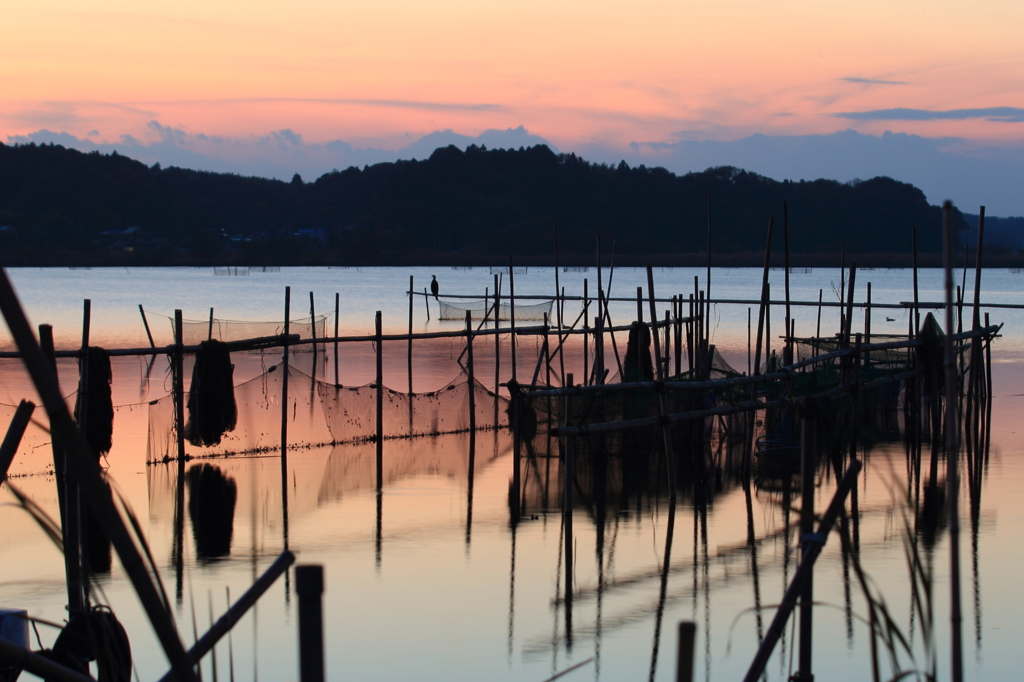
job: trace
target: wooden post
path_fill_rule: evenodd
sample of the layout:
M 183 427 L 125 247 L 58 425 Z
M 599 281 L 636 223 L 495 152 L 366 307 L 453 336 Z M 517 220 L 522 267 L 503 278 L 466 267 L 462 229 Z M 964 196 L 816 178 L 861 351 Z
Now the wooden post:
M 556 296 L 555 304 L 556 306 L 556 320 L 559 343 L 558 351 L 560 360 L 560 383 L 564 385 L 566 377 L 565 372 L 564 353 L 562 344 L 564 340 L 562 335 L 563 325 L 563 313 L 564 295 L 560 286 L 559 274 L 558 243 L 558 237 L 557 220 L 554 223 L 554 261 Z
M 214 319 L 214 309 L 212 306 L 209 313 L 208 332 L 208 336 L 207 340 L 212 340 L 212 334 Z
M 376 425 L 375 429 L 376 435 L 376 483 L 378 492 L 382 490 L 383 480 L 383 365 L 382 340 L 382 311 L 376 311 L 375 318 L 376 370 Z
M 515 305 L 514 270 L 512 259 L 510 256 L 509 260 L 510 292 L 509 300 L 510 306 L 510 342 L 511 364 L 511 377 L 514 382 L 517 378 L 517 367 L 516 336 Z
M 636 289 L 636 300 L 637 314 L 636 321 L 643 325 L 644 320 L 643 307 L 643 287 L 639 286 Z
M 468 397 L 469 419 L 469 429 L 471 434 L 475 433 L 476 427 L 475 383 L 473 347 L 473 332 L 471 316 L 471 312 L 467 310 L 465 315 L 467 342 L 466 350 L 467 352 L 467 370 L 469 390 Z
M 300 565 L 295 568 L 296 590 L 299 600 L 299 631 L 300 677 L 301 682 L 324 682 L 325 675 L 322 598 L 324 588 L 323 565 Z
M 413 331 L 413 306 L 414 276 L 410 274 L 409 297 L 409 305 L 408 328 L 409 338 L 407 352 L 408 384 L 408 394 L 413 395 L 413 341 L 412 337 Z
M 425 286 L 423 290 L 424 301 L 427 319 L 428 323 L 431 319 L 429 307 L 429 298 L 427 293 L 427 289 Z
M 945 317 L 946 327 L 944 355 L 945 383 L 945 432 L 947 467 L 947 488 L 946 493 L 950 556 L 950 611 L 951 633 L 951 679 L 955 682 L 961 682 L 963 678 L 959 549 L 959 533 L 960 529 L 958 505 L 959 485 L 959 450 L 957 405 L 956 396 L 958 391 L 951 331 L 954 319 L 952 260 L 953 252 L 952 203 L 946 200 L 943 207 L 945 291 Z
M 680 621 L 678 627 L 676 682 L 693 682 L 696 626 L 693 621 Z
M 82 594 L 78 599 L 84 607 L 88 607 L 88 584 L 87 561 L 83 560 L 82 549 L 84 542 L 84 534 L 87 530 L 82 514 L 83 505 L 77 480 L 70 478 L 66 480 L 66 499 L 68 507 L 68 531 L 67 536 L 68 546 L 64 549 L 71 552 L 73 559 L 79 568 L 80 582 L 76 589 Z M 79 363 L 80 372 L 78 406 L 78 427 L 83 436 L 87 433 L 88 426 L 89 382 L 90 373 L 89 352 L 91 325 L 91 299 L 83 299 L 83 310 L 82 342 Z M 98 453 L 90 452 L 90 455 L 98 459 Z M 179 428 L 179 435 L 184 431 Z
M 155 345 L 144 309 L 142 305 L 143 304 L 139 304 L 139 309 L 143 322 L 147 337 L 149 341 L 151 348 L 155 348 Z

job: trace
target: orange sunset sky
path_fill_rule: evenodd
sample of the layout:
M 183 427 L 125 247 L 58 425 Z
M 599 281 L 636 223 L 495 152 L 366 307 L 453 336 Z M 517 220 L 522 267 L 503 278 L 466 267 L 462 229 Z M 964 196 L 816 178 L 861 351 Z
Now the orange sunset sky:
M 1018 32 L 1024 24 L 1024 3 L 999 0 L 978 2 L 730 2 L 469 2 L 465 0 L 352 2 L 178 2 L 10 0 L 3 6 L 4 40 L 0 42 L 0 139 L 17 143 L 44 129 L 100 144 L 128 139 L 143 146 L 171 136 L 174 144 L 199 150 L 208 137 L 244 146 L 275 131 L 294 132 L 306 145 L 341 140 L 355 147 L 398 150 L 430 132 L 448 129 L 466 135 L 521 126 L 564 151 L 590 152 L 592 157 L 638 154 L 630 143 L 672 144 L 687 140 L 730 142 L 755 134 L 774 136 L 823 135 L 846 130 L 877 137 L 888 131 L 945 140 L 946 151 L 1019 149 L 1024 138 L 1024 48 Z

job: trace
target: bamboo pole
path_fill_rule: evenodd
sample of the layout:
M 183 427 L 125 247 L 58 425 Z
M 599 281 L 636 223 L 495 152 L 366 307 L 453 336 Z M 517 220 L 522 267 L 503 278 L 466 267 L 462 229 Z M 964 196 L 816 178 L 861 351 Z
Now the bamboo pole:
M 563 442 L 563 509 L 564 547 L 566 574 L 566 580 L 564 594 L 566 608 L 570 610 L 573 597 L 574 558 L 573 521 L 572 515 L 573 503 L 574 458 L 572 437 L 564 437 Z M 571 418 L 571 398 L 567 395 L 564 400 L 564 425 L 569 426 Z M 566 378 L 572 383 L 572 374 Z
M 143 322 L 145 331 L 150 344 L 150 348 L 155 348 L 155 345 L 144 309 L 141 303 L 138 306 Z
M 99 523 L 110 539 L 121 560 L 122 567 L 132 583 L 166 654 L 180 680 L 196 680 L 195 676 L 167 608 L 166 598 L 153 585 L 142 558 L 116 510 L 109 487 L 103 482 L 98 464 L 92 456 L 82 434 L 78 432 L 61 394 L 56 376 L 35 339 L 12 286 L 4 270 L 0 267 L 0 311 L 4 316 L 9 330 L 23 356 L 24 363 L 45 406 L 49 417 L 51 432 L 59 448 L 68 452 L 69 474 L 74 477 L 83 488 L 83 497 L 92 509 Z
M 510 290 L 509 302 L 510 304 L 510 343 L 511 365 L 511 378 L 514 382 L 517 378 L 517 361 L 516 338 L 515 303 L 514 272 L 513 263 L 510 255 L 509 260 Z
M 711 192 L 709 189 L 708 194 L 708 234 L 707 257 L 706 280 L 706 296 L 708 300 L 708 306 L 710 309 L 711 287 L 712 261 L 712 221 Z M 711 330 L 710 315 L 709 313 L 707 324 L 707 338 L 710 338 Z
M 424 286 L 423 294 L 427 320 L 429 322 L 431 319 L 429 307 L 429 300 L 427 290 Z
M 413 298 L 411 294 L 413 287 L 414 276 L 410 274 L 410 288 L 408 324 L 408 328 L 409 338 L 407 352 L 408 384 L 408 394 L 413 395 L 413 343 L 412 339 L 413 329 Z
M 852 461 L 818 527 L 815 539 L 808 543 L 808 548 L 784 596 L 761 645 L 744 678 L 744 682 L 756 682 L 761 676 L 775 646 L 782 634 L 789 616 L 796 605 L 806 579 L 813 573 L 814 563 L 820 554 L 826 538 L 839 515 L 843 511 L 845 498 L 856 484 L 857 475 L 863 466 L 859 461 Z
M 214 319 L 214 309 L 215 308 L 211 307 L 209 312 L 208 331 L 208 335 L 207 340 L 212 340 L 212 335 Z
M 661 429 L 666 461 L 666 469 L 669 493 L 669 504 L 673 511 L 676 503 L 676 488 L 677 480 L 675 474 L 674 452 L 671 435 L 667 423 L 663 423 Z M 654 354 L 657 359 L 655 370 L 658 383 L 665 382 L 665 374 L 660 360 L 661 354 L 661 346 L 657 329 L 652 327 L 652 334 L 654 346 Z M 653 272 L 652 268 L 649 264 L 646 269 L 648 286 L 650 316 L 652 321 L 657 321 Z M 668 412 L 664 391 L 659 390 L 658 395 L 660 416 L 664 418 Z
M 784 263 L 785 299 L 785 328 L 787 336 L 791 325 L 790 292 L 790 273 L 788 211 L 788 203 L 784 200 L 783 208 Z M 788 338 L 784 347 L 783 358 L 783 364 L 786 365 L 792 363 L 792 349 L 790 340 Z
M 288 432 L 289 410 L 289 350 L 288 341 L 285 340 L 282 350 L 282 381 L 281 414 L 281 463 L 282 527 L 282 538 L 284 550 L 288 551 L 289 547 L 288 500 Z M 290 286 L 285 286 L 284 320 L 284 331 L 286 340 L 290 333 Z M 290 598 L 290 583 L 286 573 L 285 586 L 285 599 L 287 603 Z
M 340 292 L 336 292 L 335 299 L 334 330 L 334 336 L 336 340 L 339 335 L 340 313 Z M 334 363 L 335 385 L 339 385 L 339 350 L 337 340 L 334 341 Z M 412 314 L 412 297 L 410 294 L 410 318 Z M 410 281 L 410 292 L 412 289 L 412 281 Z M 410 336 L 412 331 L 410 327 Z
M 815 338 L 821 338 L 821 313 L 823 298 L 823 289 L 819 288 L 819 295 L 817 313 L 817 322 L 816 329 Z
M 468 397 L 469 419 L 469 425 L 470 433 L 474 434 L 476 429 L 475 381 L 474 368 L 473 343 L 473 333 L 471 313 L 468 309 L 465 316 L 466 327 L 467 372 L 469 388 Z
M 375 316 L 376 372 L 375 376 L 376 420 L 375 432 L 376 438 L 376 486 L 379 493 L 382 489 L 383 481 L 383 388 L 382 315 L 381 311 L 376 311 Z
M 0 482 L 6 480 L 8 471 L 36 406 L 31 401 L 21 400 L 10 423 L 0 446 Z
M 494 275 L 494 309 L 495 313 L 494 326 L 494 346 L 495 368 L 494 393 L 494 425 L 497 429 L 499 422 L 499 401 L 500 379 L 500 335 L 498 334 L 500 323 L 500 295 L 498 275 Z
M 589 320 L 589 308 L 588 279 L 584 277 L 583 298 L 583 328 L 584 332 L 583 339 L 583 381 L 584 385 L 588 384 L 590 379 L 589 364 L 589 333 L 590 329 Z
M 949 527 L 950 568 L 951 677 L 954 682 L 961 682 L 963 678 L 959 545 L 959 533 L 960 529 L 958 503 L 959 491 L 959 459 L 958 420 L 956 412 L 956 397 L 957 385 L 953 345 L 951 332 L 954 320 L 952 259 L 953 253 L 952 203 L 946 200 L 943 207 L 943 230 L 946 310 L 945 315 L 946 329 L 944 354 L 945 382 L 945 433 L 947 464 L 947 515 Z
M 914 336 L 920 333 L 920 315 L 919 298 L 917 245 L 916 232 L 916 227 L 912 227 L 912 247 L 913 269 L 913 304 L 914 326 Z M 946 331 L 951 332 L 951 328 Z
M 601 244 L 601 239 L 598 233 L 597 238 L 597 263 L 598 289 L 597 294 L 598 310 L 595 319 L 595 356 L 594 360 L 595 370 L 595 379 L 593 383 L 603 386 L 605 373 L 604 358 L 604 308 L 605 304 L 602 279 Z

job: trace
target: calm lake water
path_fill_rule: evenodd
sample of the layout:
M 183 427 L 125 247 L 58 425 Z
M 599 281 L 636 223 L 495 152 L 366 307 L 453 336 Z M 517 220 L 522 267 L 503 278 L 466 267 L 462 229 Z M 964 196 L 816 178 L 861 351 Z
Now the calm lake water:
M 577 663 L 588 661 L 562 680 L 674 680 L 676 622 L 697 621 L 697 680 L 740 679 L 796 566 L 798 536 L 779 491 L 754 485 L 749 497 L 727 472 L 707 511 L 696 510 L 684 493 L 678 502 L 669 570 L 662 581 L 668 507 L 664 489 L 615 507 L 602 524 L 587 501 L 576 498 L 574 601 L 570 615 L 560 599 L 565 582 L 560 497 L 543 495 L 542 471 L 528 471 L 526 519 L 510 525 L 511 442 L 506 431 L 479 432 L 471 473 L 466 434 L 384 442 L 385 486 L 377 498 L 373 444 L 292 451 L 287 465 L 288 511 L 283 511 L 280 457 L 266 456 L 194 461 L 188 466 L 214 465 L 237 489 L 225 551 L 214 557 L 186 517 L 181 571 L 175 566 L 175 465 L 148 465 L 150 402 L 167 396 L 171 383 L 167 357 L 113 359 L 115 429 L 107 472 L 144 527 L 187 645 L 241 592 L 288 546 L 302 563 L 324 564 L 327 667 L 330 680 L 544 680 Z M 421 292 L 437 274 L 442 294 L 480 294 L 494 283 L 488 269 L 364 268 L 292 268 L 240 277 L 215 276 L 212 268 L 100 269 L 13 269 L 8 271 L 33 324 L 54 324 L 58 348 L 76 348 L 81 342 L 82 298 L 92 299 L 91 343 L 111 348 L 149 346 L 137 306 L 144 305 L 157 345 L 171 343 L 170 318 L 178 307 L 189 320 L 217 319 L 274 321 L 283 318 L 284 286 L 291 285 L 293 318 L 308 316 L 312 290 L 317 314 L 331 314 L 339 292 L 341 334 L 371 334 L 376 310 L 382 311 L 385 333 L 407 331 L 409 275 Z M 992 322 L 1006 324 L 993 346 L 994 409 L 990 455 L 977 514 L 972 519 L 965 485 L 960 506 L 966 674 L 970 680 L 1006 680 L 1019 676 L 1019 626 L 1024 600 L 1018 572 L 1024 564 L 1024 497 L 1018 492 L 1024 476 L 1024 316 L 1021 311 L 990 308 Z M 918 655 L 922 656 L 921 614 L 912 609 L 904 550 L 903 518 L 907 468 L 901 439 L 872 445 L 860 487 L 860 560 Z M 871 679 L 864 601 L 835 538 L 831 539 L 816 569 L 815 673 L 822 681 Z M 23 608 L 42 620 L 61 621 L 66 601 L 62 557 L 5 491 L 0 509 L 1 606 Z M 298 678 L 295 585 L 281 579 L 217 648 L 218 675 L 273 680 Z M 117 559 L 111 573 L 99 579 L 102 594 L 129 632 L 140 679 L 156 679 L 168 666 Z M 374 380 L 373 349 L 368 342 L 343 345 L 336 368 L 333 352 L 293 355 L 291 366 L 308 375 L 355 387 Z M 15 484 L 54 517 L 58 515 L 46 433 L 33 426 L 12 467 Z M 444 389 L 457 375 L 462 340 L 446 340 L 417 346 L 413 372 L 416 392 Z M 948 545 L 944 528 L 934 541 L 921 544 L 934 572 L 935 622 L 940 678 L 948 671 Z M 747 370 L 747 305 L 714 306 L 712 340 L 733 367 Z M 858 271 L 855 298 L 863 301 L 870 281 L 874 304 L 912 300 L 911 269 Z M 791 274 L 792 299 L 837 301 L 839 268 Z M 757 298 L 760 269 L 714 269 L 711 284 L 714 298 Z M 35 395 L 17 360 L 0 360 L 0 415 L 5 425 L 18 400 Z M 1024 275 L 987 269 L 981 278 L 984 303 L 1024 303 Z M 691 294 L 696 275 L 705 289 L 704 269 L 655 270 L 657 295 Z M 398 391 L 408 389 L 405 343 L 385 344 L 384 384 Z M 279 354 L 234 354 L 236 384 L 262 378 Z M 516 294 L 548 294 L 554 290 L 553 269 L 532 268 L 515 278 Z M 438 321 L 436 302 L 414 299 L 414 331 L 458 330 L 462 323 Z M 788 629 L 767 670 L 768 679 L 785 680 L 795 665 L 794 636 Z M 644 270 L 616 268 L 610 295 L 628 297 L 647 282 Z M 874 309 L 872 333 L 907 333 L 904 310 Z M 558 274 L 567 294 L 595 293 L 597 270 Z M 493 342 L 478 341 L 478 380 L 494 387 Z M 924 270 L 921 279 L 921 300 L 941 301 L 941 271 Z M 795 308 L 796 335 L 813 335 L 817 324 L 816 307 Z M 532 373 L 539 341 L 530 337 L 519 344 L 520 374 Z M 71 394 L 78 380 L 75 361 L 59 361 L 63 391 Z M 635 319 L 636 304 L 622 301 L 610 309 L 616 325 Z M 825 308 L 820 321 L 823 335 L 838 329 L 839 308 Z M 581 345 L 574 340 L 567 354 L 568 369 L 581 378 Z M 816 505 L 828 504 L 835 483 L 822 474 Z M 772 298 L 783 299 L 783 271 L 771 271 Z M 784 310 L 774 305 L 771 314 L 776 349 Z M 501 382 L 508 378 L 508 337 L 502 340 Z M 51 645 L 56 631 L 39 626 L 41 645 Z M 4 326 L 0 328 L 0 351 L 13 348 Z M 570 302 L 565 316 L 574 320 L 580 307 Z

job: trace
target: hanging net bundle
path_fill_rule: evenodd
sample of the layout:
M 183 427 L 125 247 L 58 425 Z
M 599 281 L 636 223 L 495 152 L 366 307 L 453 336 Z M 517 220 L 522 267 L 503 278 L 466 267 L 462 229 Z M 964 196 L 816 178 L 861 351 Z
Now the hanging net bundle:
M 440 320 L 451 320 L 464 321 L 468 310 L 473 320 L 494 319 L 494 304 L 493 299 L 486 301 L 482 299 L 460 301 L 456 303 L 439 300 L 440 314 Z M 534 304 L 515 304 L 515 320 L 532 321 L 543 321 L 546 314 L 550 321 L 553 304 L 553 299 Z M 512 308 L 506 301 L 502 300 L 499 306 L 498 314 L 502 320 L 510 320 L 512 313 Z

